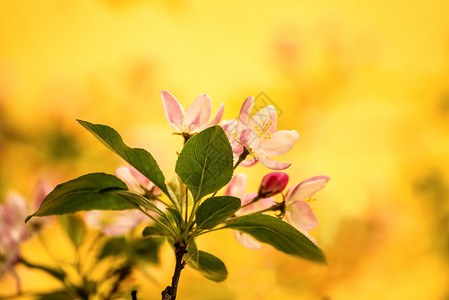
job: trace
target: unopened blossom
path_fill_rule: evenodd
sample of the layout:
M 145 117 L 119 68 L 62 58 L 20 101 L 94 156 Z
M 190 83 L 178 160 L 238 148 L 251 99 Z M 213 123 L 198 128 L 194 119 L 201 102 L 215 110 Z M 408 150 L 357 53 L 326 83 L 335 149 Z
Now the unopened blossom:
M 292 163 L 278 162 L 269 157 L 278 156 L 287 153 L 293 147 L 294 143 L 298 140 L 299 136 L 297 132 L 293 130 L 284 130 L 276 131 L 277 115 L 275 108 L 271 105 L 265 107 L 250 118 L 249 117 L 252 108 L 254 104 L 254 97 L 250 96 L 244 102 L 240 111 L 237 123 L 229 122 L 223 124 L 226 132 L 230 140 L 233 147 L 234 157 L 239 157 L 243 152 L 243 148 L 236 145 L 232 140 L 234 140 L 245 148 L 255 157 L 251 157 L 242 163 L 243 166 L 250 166 L 259 161 L 265 166 L 271 169 L 280 170 L 288 168 Z
M 286 209 L 285 216 L 288 223 L 289 223 L 305 235 L 314 242 L 317 242 L 307 233 L 317 227 L 319 223 L 317 218 L 306 200 L 314 194 L 324 188 L 326 184 L 330 179 L 330 177 L 324 175 L 320 175 L 307 179 L 292 187 L 288 190 L 285 197 Z
M 116 169 L 114 173 L 117 177 L 127 184 L 128 188 L 132 191 L 136 193 L 147 197 L 151 199 L 158 196 L 162 193 L 159 188 L 155 186 L 153 182 L 152 182 L 132 166 L 123 166 Z
M 288 182 L 289 178 L 287 174 L 282 172 L 273 172 L 264 176 L 259 187 L 258 195 L 263 198 L 269 197 L 273 196 L 282 192 L 286 186 Z
M 221 104 L 213 118 L 209 121 L 212 111 L 212 104 L 211 99 L 208 95 L 203 93 L 198 96 L 190 106 L 189 105 L 186 111 L 182 106 L 176 99 L 176 98 L 167 91 L 163 90 L 160 94 L 164 110 L 165 116 L 171 127 L 182 133 L 191 135 L 199 132 L 207 128 L 218 124 L 223 116 L 224 108 L 224 103 Z
M 258 197 L 258 193 L 251 193 L 246 195 L 244 194 L 246 189 L 247 181 L 246 175 L 242 174 L 238 174 L 233 176 L 224 194 L 228 196 L 233 196 L 237 197 L 241 199 L 241 204 L 242 208 L 236 213 L 236 216 L 240 216 L 249 214 L 257 212 L 269 208 L 275 204 L 274 198 L 270 197 L 268 198 L 260 199 L 256 202 L 250 203 L 257 197 Z M 234 236 L 238 242 L 242 245 L 247 248 L 256 250 L 261 248 L 261 244 L 249 235 L 238 231 L 233 231 Z M 244 206 L 249 203 L 251 204 Z

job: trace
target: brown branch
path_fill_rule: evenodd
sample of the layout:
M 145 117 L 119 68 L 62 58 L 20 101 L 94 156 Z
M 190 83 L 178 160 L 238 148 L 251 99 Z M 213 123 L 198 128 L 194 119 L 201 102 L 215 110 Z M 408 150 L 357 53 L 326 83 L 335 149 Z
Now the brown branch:
M 186 246 L 181 245 L 180 243 L 176 243 L 175 246 L 175 253 L 176 263 L 174 273 L 172 278 L 172 282 L 171 286 L 167 286 L 162 292 L 161 294 L 162 296 L 162 300 L 175 300 L 176 298 L 177 290 L 180 277 L 181 270 L 185 267 L 185 263 L 183 260 L 183 256 L 187 253 Z

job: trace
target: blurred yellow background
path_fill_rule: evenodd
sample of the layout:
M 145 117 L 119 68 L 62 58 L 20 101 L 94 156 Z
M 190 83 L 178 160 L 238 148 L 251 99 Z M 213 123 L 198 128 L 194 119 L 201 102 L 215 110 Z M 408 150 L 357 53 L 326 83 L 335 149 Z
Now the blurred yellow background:
M 449 2 L 441 0 L 423 1 L 385 0 L 347 1 L 281 1 L 127 0 L 0 0 L 0 194 L 15 190 L 30 199 L 36 182 L 43 179 L 54 185 L 89 172 L 102 171 L 111 173 L 123 162 L 96 141 L 76 122 L 76 118 L 110 125 L 119 131 L 128 145 L 144 147 L 152 153 L 166 174 L 174 174 L 174 162 L 182 144 L 181 138 L 174 136 L 163 114 L 158 91 L 168 89 L 185 107 L 204 91 L 212 97 L 214 110 L 225 101 L 225 119 L 236 118 L 244 98 L 261 94 L 280 108 L 278 128 L 298 130 L 300 138 L 291 152 L 277 159 L 294 163 L 287 171 L 290 176 L 290 186 L 312 176 L 324 174 L 333 178 L 312 205 L 322 225 L 312 232 L 329 259 L 326 267 L 287 256 L 267 246 L 256 252 L 241 247 L 227 231 L 200 238 L 199 247 L 220 257 L 227 266 L 230 277 L 220 285 L 208 281 L 189 268 L 182 272 L 178 299 L 358 299 L 449 299 L 449 20 Z M 174 263 L 171 248 L 163 247 L 161 264 L 149 270 L 159 283 L 144 281 L 138 295 L 143 299 L 159 299 L 161 290 L 169 283 Z M 40 290 L 54 283 L 40 273 L 21 268 L 25 290 Z M 250 169 L 238 169 L 252 176 L 248 190 L 254 190 L 267 170 L 260 164 Z M 12 276 L 6 275 L 0 282 L 2 294 L 14 293 Z M 36 258 L 42 251 L 28 246 L 26 256 Z

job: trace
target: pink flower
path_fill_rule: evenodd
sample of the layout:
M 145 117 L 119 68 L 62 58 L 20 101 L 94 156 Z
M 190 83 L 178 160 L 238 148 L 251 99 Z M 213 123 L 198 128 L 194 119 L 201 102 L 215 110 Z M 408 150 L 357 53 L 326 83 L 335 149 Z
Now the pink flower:
M 286 207 L 286 212 L 285 216 L 288 223 L 289 223 L 305 235 L 314 242 L 316 242 L 307 232 L 317 227 L 319 223 L 317 218 L 309 205 L 305 200 L 307 199 L 317 192 L 324 188 L 326 184 L 330 179 L 330 177 L 323 175 L 317 176 L 305 180 L 289 189 L 285 197 Z
M 143 213 L 137 210 L 111 211 L 103 211 L 93 210 L 85 213 L 85 220 L 88 225 L 93 228 L 99 229 L 105 234 L 112 237 L 124 235 L 129 232 L 136 227 L 147 218 Z
M 85 219 L 87 224 L 92 227 L 99 229 L 108 236 L 120 236 L 127 233 L 144 221 L 148 219 L 143 213 L 137 210 L 113 211 L 100 211 L 94 210 L 85 213 Z M 149 199 L 153 199 L 161 194 L 160 189 L 155 186 L 151 181 L 133 167 L 131 166 L 123 166 L 116 169 L 114 173 L 118 178 L 125 182 L 130 190 Z M 151 214 L 155 217 L 160 216 L 155 213 L 149 212 Z M 157 206 L 157 202 L 153 204 Z
M 255 114 L 253 117 L 249 118 L 250 113 L 254 103 L 254 99 L 251 95 L 244 102 L 240 111 L 238 122 L 224 122 L 223 126 L 233 147 L 234 157 L 238 157 L 243 151 L 243 147 L 236 145 L 233 140 L 247 148 L 250 153 L 256 156 L 257 160 L 251 159 L 243 162 L 242 166 L 250 166 L 259 161 L 265 166 L 271 169 L 280 170 L 288 168 L 291 164 L 273 160 L 269 157 L 282 155 L 286 153 L 293 147 L 294 143 L 298 140 L 299 136 L 297 132 L 293 130 L 284 130 L 276 131 L 277 116 L 275 108 L 270 104 Z
M 163 90 L 160 94 L 165 115 L 171 127 L 182 133 L 193 134 L 212 126 L 217 125 L 221 120 L 224 110 L 224 103 L 221 104 L 212 120 L 208 123 L 210 116 L 211 116 L 212 106 L 211 100 L 209 96 L 205 94 L 200 94 L 188 108 L 185 112 L 184 109 L 176 99 L 167 91 Z
M 11 192 L 6 195 L 6 201 L 0 204 L 0 278 L 5 272 L 10 271 L 16 279 L 18 292 L 20 292 L 20 280 L 14 268 L 15 264 L 18 262 L 19 256 L 19 249 L 20 243 L 29 238 L 30 234 L 24 221 L 28 214 L 27 202 L 18 194 Z
M 127 184 L 128 188 L 132 191 L 139 194 L 147 197 L 151 199 L 158 196 L 162 193 L 159 188 L 154 185 L 151 181 L 133 167 L 132 166 L 122 167 L 117 168 L 114 174 L 120 179 Z
M 288 183 L 289 177 L 286 173 L 280 172 L 273 172 L 264 176 L 260 185 L 259 190 L 258 192 L 259 196 L 264 198 L 273 196 L 282 192 Z
M 242 174 L 238 174 L 233 176 L 224 194 L 228 196 L 233 196 L 237 197 L 241 199 L 242 208 L 235 214 L 238 216 L 249 214 L 269 208 L 275 204 L 274 199 L 272 197 L 261 199 L 247 206 L 243 207 L 245 205 L 249 203 L 259 195 L 256 193 L 252 193 L 244 195 L 246 188 L 247 183 L 247 179 L 246 175 Z M 235 239 L 242 245 L 247 248 L 256 250 L 261 248 L 260 242 L 258 242 L 249 235 L 238 231 L 233 231 Z

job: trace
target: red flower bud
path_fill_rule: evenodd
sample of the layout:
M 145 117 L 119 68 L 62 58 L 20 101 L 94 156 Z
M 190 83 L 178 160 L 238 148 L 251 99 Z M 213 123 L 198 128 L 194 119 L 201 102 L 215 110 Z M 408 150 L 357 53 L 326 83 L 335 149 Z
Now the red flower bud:
M 273 172 L 264 176 L 260 185 L 258 193 L 259 197 L 266 198 L 266 197 L 270 197 L 282 192 L 288 183 L 289 177 L 286 173 L 280 172 Z

